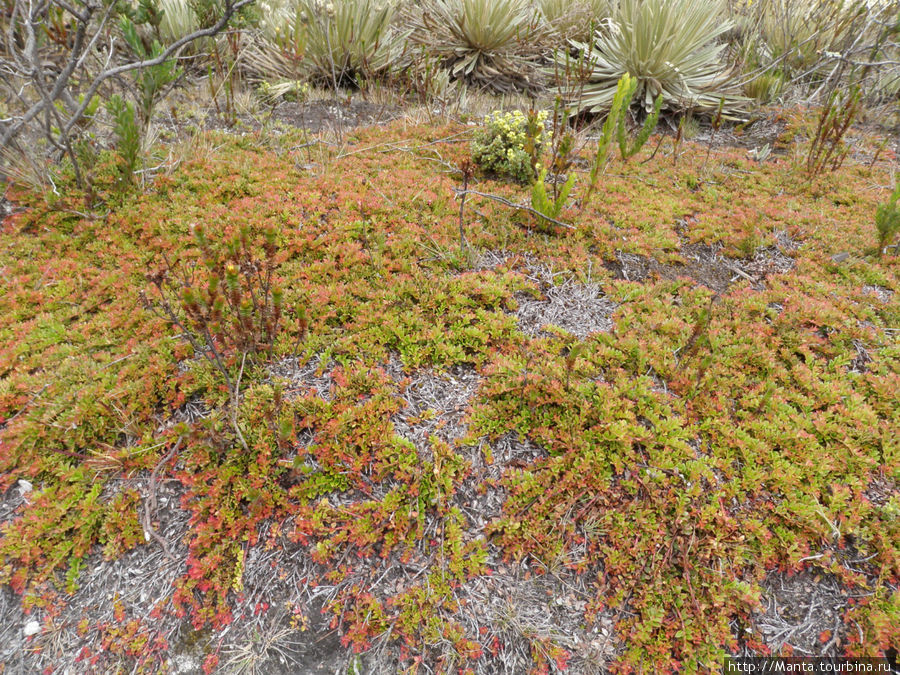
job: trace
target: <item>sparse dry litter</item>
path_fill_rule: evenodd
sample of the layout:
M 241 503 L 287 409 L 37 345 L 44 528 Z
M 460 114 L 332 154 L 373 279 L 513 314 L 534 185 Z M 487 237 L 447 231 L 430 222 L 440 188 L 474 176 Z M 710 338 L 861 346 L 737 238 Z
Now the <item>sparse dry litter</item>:
M 662 279 L 672 280 L 687 277 L 719 294 L 724 293 L 734 283 L 747 279 L 757 290 L 769 275 L 789 272 L 795 265 L 794 259 L 782 252 L 781 247 L 766 247 L 756 249 L 751 259 L 735 259 L 722 254 L 722 245 L 683 244 L 679 251 L 685 262 L 681 264 L 675 263 L 661 263 L 649 257 L 631 253 L 616 252 L 615 262 L 607 263 L 607 267 L 618 278 L 630 281 L 643 281 L 654 275 Z
M 554 273 L 552 267 L 538 266 L 527 269 L 526 277 L 538 285 L 541 296 L 537 299 L 525 293 L 519 294 L 516 315 L 520 329 L 529 336 L 546 335 L 545 326 L 558 326 L 581 340 L 594 333 L 611 331 L 613 324 L 612 316 L 618 305 L 606 297 L 601 284 L 594 282 L 580 283 L 562 272 Z
M 784 653 L 786 647 L 796 656 L 839 656 L 846 637 L 846 629 L 843 619 L 851 593 L 830 574 L 804 572 L 790 577 L 782 573 L 771 574 L 762 584 L 761 611 L 753 615 L 751 625 L 744 630 L 757 632 L 764 643 L 772 653 Z

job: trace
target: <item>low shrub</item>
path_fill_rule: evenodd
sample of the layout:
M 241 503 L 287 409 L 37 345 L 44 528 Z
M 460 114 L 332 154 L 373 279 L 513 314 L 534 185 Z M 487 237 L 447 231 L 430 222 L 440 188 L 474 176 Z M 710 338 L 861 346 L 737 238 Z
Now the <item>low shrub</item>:
M 890 198 L 887 203 L 878 206 L 876 212 L 876 227 L 878 235 L 878 246 L 877 255 L 881 256 L 886 248 L 890 245 L 900 232 L 900 183 L 897 183 Z
M 526 114 L 521 111 L 503 113 L 496 111 L 486 118 L 484 127 L 476 131 L 472 146 L 473 160 L 484 169 L 499 175 L 509 176 L 522 183 L 528 183 L 534 180 L 539 169 L 538 164 L 545 138 L 545 123 L 548 116 L 545 111 Z

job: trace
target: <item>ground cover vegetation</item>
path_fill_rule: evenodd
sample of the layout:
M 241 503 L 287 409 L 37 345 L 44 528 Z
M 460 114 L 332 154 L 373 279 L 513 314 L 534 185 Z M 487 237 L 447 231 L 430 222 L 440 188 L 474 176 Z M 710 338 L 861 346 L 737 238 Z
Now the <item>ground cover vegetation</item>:
M 897 135 L 900 15 L 896 5 L 826 0 L 542 2 L 481 0 L 111 3 L 10 0 L 0 6 L 0 142 L 4 188 L 0 219 L 0 672 L 717 672 L 725 655 L 896 655 L 900 622 L 900 406 Z

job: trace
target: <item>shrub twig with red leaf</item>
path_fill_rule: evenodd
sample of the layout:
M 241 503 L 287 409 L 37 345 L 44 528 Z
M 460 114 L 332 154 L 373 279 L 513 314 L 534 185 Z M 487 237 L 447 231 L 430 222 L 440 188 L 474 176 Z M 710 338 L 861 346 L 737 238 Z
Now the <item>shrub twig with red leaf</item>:
M 157 298 L 152 301 L 144 291 L 141 295 L 144 306 L 179 329 L 183 338 L 220 373 L 229 391 L 232 425 L 244 449 L 248 446 L 237 424 L 237 407 L 240 396 L 240 384 L 248 356 L 263 354 L 271 356 L 278 330 L 282 323 L 283 291 L 275 282 L 275 270 L 278 264 L 276 234 L 273 228 L 266 229 L 260 242 L 252 240 L 250 227 L 242 227 L 237 235 L 227 240 L 223 246 L 214 246 L 202 225 L 195 225 L 192 230 L 200 257 L 200 267 L 206 274 L 198 275 L 197 263 L 190 265 L 174 263 L 164 254 L 164 267 L 147 277 L 156 291 Z

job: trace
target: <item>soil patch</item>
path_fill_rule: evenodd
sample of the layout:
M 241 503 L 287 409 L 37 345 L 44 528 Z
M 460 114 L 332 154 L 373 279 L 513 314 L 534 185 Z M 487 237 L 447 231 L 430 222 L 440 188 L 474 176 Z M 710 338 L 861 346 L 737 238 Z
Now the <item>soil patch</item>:
M 892 498 L 900 494 L 900 484 L 882 473 L 872 476 L 869 486 L 864 493 L 865 497 L 874 504 L 882 507 L 888 503 Z
M 763 583 L 762 611 L 753 615 L 752 624 L 747 630 L 755 632 L 758 639 L 765 643 L 775 655 L 786 649 L 797 656 L 839 656 L 842 652 L 841 646 L 845 640 L 846 632 L 842 619 L 850 594 L 835 577 L 826 573 L 816 573 L 805 571 L 794 576 L 778 573 L 771 574 Z
M 531 467 L 538 460 L 547 458 L 549 454 L 543 448 L 514 432 L 509 432 L 490 444 L 491 462 L 485 462 L 485 453 L 487 441 L 483 440 L 466 455 L 469 460 L 471 469 L 469 476 L 459 485 L 454 495 L 454 502 L 480 532 L 488 524 L 502 515 L 502 509 L 507 497 L 506 491 L 499 484 L 505 472 L 510 469 Z
M 13 519 L 17 510 L 26 503 L 27 496 L 33 490 L 33 486 L 31 482 L 24 480 L 20 480 L 7 490 L 0 500 L 0 526 Z
M 219 634 L 209 635 L 208 646 L 217 647 L 223 672 L 251 672 L 280 675 L 288 675 L 301 672 L 313 675 L 334 673 L 338 667 L 344 673 L 352 656 L 341 644 L 339 636 L 329 625 L 329 617 L 321 612 L 330 587 L 312 588 L 306 580 L 312 575 L 320 575 L 325 571 L 312 563 L 305 547 L 289 543 L 266 527 L 259 540 L 266 543 L 247 549 L 243 581 L 244 600 L 240 605 L 241 613 L 231 627 L 225 627 Z
M 22 210 L 18 207 L 4 195 L 0 195 L 0 224 L 9 216 Z M 0 179 L 2 179 L 2 175 L 0 175 Z
M 401 116 L 403 111 L 396 106 L 378 105 L 362 100 L 352 100 L 325 99 L 306 102 L 281 102 L 273 108 L 261 112 L 256 115 L 237 115 L 238 127 L 254 131 L 259 130 L 265 125 L 275 122 L 307 130 L 313 134 L 325 131 L 341 132 L 359 127 L 386 123 Z M 206 112 L 205 128 L 217 130 L 233 130 L 236 125 L 230 123 L 213 109 Z
M 499 551 L 491 545 L 489 556 L 496 564 L 492 575 L 479 577 L 463 584 L 459 594 L 465 602 L 462 617 L 466 624 L 474 628 L 483 626 L 485 642 L 497 650 L 496 656 L 484 663 L 476 664 L 475 672 L 484 675 L 500 673 L 513 674 L 529 672 L 533 667 L 535 651 L 552 664 L 553 658 L 547 648 L 551 642 L 564 648 L 570 652 L 569 668 L 572 673 L 601 673 L 623 647 L 615 631 L 614 613 L 602 612 L 590 628 L 585 625 L 584 612 L 593 595 L 584 583 L 586 575 L 577 575 L 562 567 L 550 569 L 523 562 L 518 564 L 501 564 Z
M 877 285 L 866 285 L 862 287 L 862 292 L 865 294 L 873 294 L 877 299 L 883 303 L 889 302 L 894 295 L 894 291 Z
M 304 103 L 282 103 L 275 109 L 274 118 L 278 121 L 308 130 L 314 133 L 324 130 L 344 129 L 371 125 L 383 124 L 399 117 L 402 113 L 401 109 L 393 106 L 378 105 L 365 101 L 349 101 L 320 100 Z
M 769 110 L 763 110 L 753 115 L 748 122 L 722 127 L 716 132 L 709 126 L 704 126 L 699 133 L 689 140 L 715 148 L 720 147 L 745 148 L 749 150 L 760 150 L 768 145 L 774 155 L 787 154 L 789 143 L 782 139 L 787 129 L 787 123 L 783 120 L 779 111 Z
M 609 261 L 605 265 L 617 279 L 642 282 L 654 276 L 667 280 L 675 280 L 687 277 L 719 294 L 725 293 L 731 284 L 742 279 L 749 280 L 758 291 L 768 275 L 788 272 L 795 266 L 795 260 L 775 247 L 758 248 L 752 259 L 733 259 L 721 254 L 722 247 L 718 245 L 686 244 L 680 248 L 685 263 L 662 263 L 652 258 L 637 254 L 617 252 L 615 261 Z

